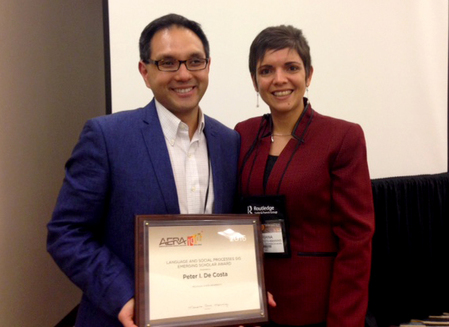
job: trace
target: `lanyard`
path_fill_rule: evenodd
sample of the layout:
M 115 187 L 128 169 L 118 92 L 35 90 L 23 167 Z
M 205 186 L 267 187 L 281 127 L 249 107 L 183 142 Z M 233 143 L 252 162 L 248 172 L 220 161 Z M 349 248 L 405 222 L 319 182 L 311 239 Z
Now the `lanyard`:
M 208 149 L 207 148 L 208 164 L 208 177 L 206 193 L 204 205 L 204 209 L 203 213 L 205 214 L 206 212 L 207 204 L 208 200 L 209 190 L 211 179 L 211 162 Z

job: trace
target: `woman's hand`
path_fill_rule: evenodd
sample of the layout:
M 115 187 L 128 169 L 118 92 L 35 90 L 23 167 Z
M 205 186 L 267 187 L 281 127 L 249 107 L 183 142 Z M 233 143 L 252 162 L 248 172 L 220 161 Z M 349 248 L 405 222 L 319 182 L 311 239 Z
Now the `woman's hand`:
M 273 295 L 269 292 L 267 292 L 268 304 L 272 307 L 276 307 L 276 301 L 275 303 Z

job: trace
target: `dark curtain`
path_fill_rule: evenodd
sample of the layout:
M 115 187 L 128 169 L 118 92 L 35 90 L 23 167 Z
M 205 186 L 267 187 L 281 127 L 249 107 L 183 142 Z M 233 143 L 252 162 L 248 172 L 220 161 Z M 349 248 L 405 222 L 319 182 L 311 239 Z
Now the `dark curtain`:
M 449 173 L 444 174 L 376 179 L 372 180 L 373 193 L 376 221 L 376 229 L 373 240 L 372 272 L 370 286 L 369 311 L 376 318 L 378 327 L 386 327 L 410 321 L 410 319 L 419 319 L 426 318 L 430 315 L 438 315 L 449 311 Z

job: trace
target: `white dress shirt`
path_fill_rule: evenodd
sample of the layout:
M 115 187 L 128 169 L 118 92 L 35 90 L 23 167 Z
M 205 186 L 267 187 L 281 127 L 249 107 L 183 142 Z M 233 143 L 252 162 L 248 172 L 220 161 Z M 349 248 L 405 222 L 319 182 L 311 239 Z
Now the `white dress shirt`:
M 155 101 L 157 113 L 162 127 L 169 155 L 176 185 L 179 205 L 181 214 L 195 214 L 212 213 L 214 200 L 212 172 L 208 154 L 206 137 L 203 132 L 205 124 L 204 116 L 201 110 L 199 112 L 199 120 L 198 127 L 190 141 L 189 134 L 189 127 L 157 101 Z

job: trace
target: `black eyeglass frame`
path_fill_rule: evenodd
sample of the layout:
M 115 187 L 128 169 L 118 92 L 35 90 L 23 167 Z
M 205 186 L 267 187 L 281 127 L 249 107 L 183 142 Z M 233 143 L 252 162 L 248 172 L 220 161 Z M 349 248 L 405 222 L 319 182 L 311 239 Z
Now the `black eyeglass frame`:
M 183 64 L 184 64 L 187 70 L 192 71 L 200 71 L 206 69 L 209 63 L 209 58 L 193 58 L 195 59 L 181 60 L 173 59 L 174 62 L 178 62 L 178 66 L 176 69 L 164 70 L 159 67 L 159 63 L 164 61 L 166 60 L 155 60 L 149 59 L 146 63 L 151 64 L 157 65 L 156 66 L 159 71 L 166 72 L 177 72 L 180 68 L 182 63 Z M 202 60 L 206 61 L 204 67 L 191 69 L 187 64 L 187 63 L 192 60 Z

